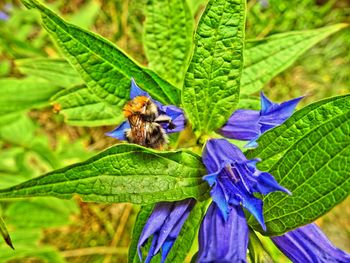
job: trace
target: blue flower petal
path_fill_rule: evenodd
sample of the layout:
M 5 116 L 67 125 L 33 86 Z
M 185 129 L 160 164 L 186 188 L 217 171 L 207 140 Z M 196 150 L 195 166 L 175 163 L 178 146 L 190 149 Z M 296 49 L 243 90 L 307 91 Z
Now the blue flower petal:
M 260 130 L 261 126 L 259 123 L 260 116 L 259 111 L 249 110 L 236 110 L 231 116 L 227 122 L 219 131 L 222 135 L 228 138 L 239 140 L 251 140 L 258 137 L 260 134 Z
M 1 20 L 5 21 L 9 19 L 9 17 L 5 12 L 1 11 L 0 12 L 0 20 Z
M 145 96 L 149 98 L 151 98 L 151 97 L 147 92 L 142 90 L 136 83 L 133 78 L 131 78 L 131 82 L 130 95 L 130 99 L 133 99 L 138 96 Z
M 138 243 L 138 254 L 141 261 L 142 261 L 142 254 L 141 249 L 147 242 L 147 240 L 153 235 L 152 244 L 147 256 L 146 261 L 150 261 L 161 249 L 162 263 L 166 258 L 170 249 L 174 243 L 181 230 L 183 225 L 196 202 L 195 199 L 187 199 L 182 201 L 172 202 L 165 202 L 157 203 L 151 215 L 147 221 L 140 236 Z
M 280 104 L 275 104 L 268 109 L 266 113 L 262 112 L 261 117 L 259 122 L 262 126 L 261 133 L 263 133 L 268 130 L 279 125 L 280 125 L 290 117 L 293 113 L 296 107 L 299 102 L 303 97 L 299 97 L 282 103 Z
M 164 202 L 160 203 L 157 203 L 151 215 L 147 221 L 140 236 L 138 243 L 138 254 L 141 261 L 142 261 L 142 256 L 141 247 L 144 246 L 148 239 L 149 238 L 153 235 L 153 239 L 152 244 L 154 244 L 154 246 L 152 246 L 154 252 L 154 250 L 157 243 L 158 235 L 158 234 L 160 230 L 163 223 L 171 212 L 172 207 L 172 203 Z M 148 254 L 154 256 L 152 255 L 154 254 L 149 252 Z
M 174 238 L 176 238 L 180 231 L 183 224 L 187 218 L 194 204 L 193 198 L 180 201 L 171 203 L 173 206 L 171 212 L 167 217 L 167 219 L 162 226 L 161 229 L 158 239 L 156 248 L 155 249 L 155 253 L 158 253 L 160 249 L 168 238 L 171 233 L 176 237 Z M 178 232 L 173 233 L 174 227 Z
M 231 143 L 224 139 L 212 139 L 208 140 L 205 146 L 202 157 L 204 163 L 209 173 L 216 173 L 223 169 L 225 165 L 232 162 L 232 160 L 237 161 L 246 161 L 246 158 L 239 148 Z
M 242 209 L 238 206 L 233 206 L 228 216 L 228 220 L 224 221 L 221 215 L 220 210 L 215 203 L 212 203 L 209 208 L 202 222 L 199 233 L 199 250 L 197 258 L 197 262 L 201 263 L 218 262 L 246 262 L 246 255 L 248 243 L 248 233 L 249 235 L 248 226 Z
M 266 114 L 274 105 L 278 105 L 275 103 L 274 103 L 267 98 L 263 92 L 260 93 L 261 101 L 261 111 L 262 115 Z
M 165 106 L 163 105 L 159 102 L 154 100 L 158 108 L 160 116 L 161 115 L 165 115 L 171 118 L 172 125 L 166 122 L 163 126 L 164 130 L 165 128 L 166 133 L 173 133 L 182 131 L 185 127 L 186 125 L 186 121 L 183 110 L 173 105 L 169 105 Z M 171 127 L 174 125 L 176 127 Z
M 324 263 L 350 263 L 350 254 L 347 253 L 335 247 L 328 239 L 316 224 L 310 224 L 291 231 L 281 236 L 276 236 L 271 238 L 277 247 L 290 259 L 295 263 L 315 262 Z
M 108 136 L 115 138 L 119 140 L 127 140 L 127 139 L 125 134 L 127 129 L 130 129 L 130 125 L 129 122 L 125 121 L 123 122 L 113 130 L 105 134 Z
M 266 231 L 266 226 L 264 221 L 263 212 L 263 204 L 262 200 L 259 199 L 254 197 L 255 196 L 246 196 L 241 199 L 243 199 L 242 202 L 243 207 L 247 209 L 256 219 L 260 225 L 261 225 L 263 230 Z
M 266 172 L 259 172 L 259 174 L 257 178 L 257 183 L 255 187 L 254 186 L 254 191 L 265 195 L 271 192 L 277 191 L 281 191 L 287 193 L 287 194 L 292 195 L 292 193 L 287 189 L 278 184 L 278 183 L 272 175 Z
M 215 202 L 219 209 L 222 215 L 224 220 L 227 221 L 229 212 L 230 211 L 229 204 L 227 200 L 229 199 L 226 194 L 223 187 L 222 187 L 220 182 L 219 182 L 211 189 L 210 193 L 212 197 L 212 200 Z

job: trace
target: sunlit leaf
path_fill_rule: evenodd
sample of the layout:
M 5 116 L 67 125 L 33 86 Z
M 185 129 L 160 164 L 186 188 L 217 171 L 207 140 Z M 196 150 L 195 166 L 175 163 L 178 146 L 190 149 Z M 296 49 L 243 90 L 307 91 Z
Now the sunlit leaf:
M 243 65 L 243 51 L 245 19 L 245 0 L 232 0 L 228 1 L 220 0 L 209 2 L 199 22 L 194 41 L 195 47 L 193 55 L 185 80 L 183 91 L 183 104 L 188 117 L 197 136 L 215 130 L 224 124 L 237 105 L 239 96 L 239 92 L 240 78 Z
M 146 7 L 146 20 L 144 26 L 144 43 L 146 56 L 150 67 L 163 77 L 176 85 L 181 87 L 188 65 L 190 52 L 192 48 L 193 29 L 194 19 L 187 4 L 186 0 L 174 0 L 170 1 L 164 0 L 148 0 Z
M 105 202 L 128 202 L 140 204 L 148 204 L 161 201 L 174 201 L 191 197 L 199 199 L 207 198 L 208 185 L 201 178 L 206 172 L 201 161 L 200 157 L 189 151 L 184 150 L 167 152 L 151 150 L 137 145 L 122 144 L 108 149 L 85 162 L 80 163 L 57 170 L 37 178 L 32 179 L 21 184 L 0 191 L 0 198 L 10 198 L 36 196 L 54 196 L 59 198 L 68 199 L 75 195 L 79 195 L 84 201 Z

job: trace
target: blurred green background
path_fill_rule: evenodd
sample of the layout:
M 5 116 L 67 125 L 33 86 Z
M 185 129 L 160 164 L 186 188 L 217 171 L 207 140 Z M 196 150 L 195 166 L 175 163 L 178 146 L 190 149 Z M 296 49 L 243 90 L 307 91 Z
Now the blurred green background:
M 66 125 L 56 105 L 50 105 L 48 98 L 58 90 L 58 86 L 66 85 L 63 79 L 61 83 L 50 82 L 34 75 L 24 65 L 36 62 L 32 58 L 63 58 L 44 29 L 40 25 L 39 16 L 35 12 L 27 10 L 17 1 L 8 1 L 0 0 L 0 107 L 17 108 L 18 96 L 12 101 L 2 99 L 2 94 L 20 93 L 27 87 L 32 86 L 40 91 L 29 94 L 24 94 L 21 103 L 24 107 L 14 113 L 3 112 L 0 118 L 0 186 L 6 187 L 69 164 L 84 160 L 95 153 L 112 145 L 117 141 L 103 135 L 113 127 L 86 128 Z M 128 204 L 103 204 L 83 203 L 77 198 L 71 201 L 48 198 L 10 201 L 1 201 L 1 213 L 8 226 L 16 251 L 12 251 L 0 241 L 0 262 L 126 262 L 127 250 L 130 240 L 132 225 L 139 207 Z M 282 101 L 305 94 L 301 107 L 326 97 L 350 93 L 350 30 L 342 30 L 323 41 L 308 51 L 289 68 L 265 86 L 264 91 L 273 101 Z M 50 0 L 44 2 L 52 9 L 70 22 L 100 34 L 114 43 L 143 65 L 147 65 L 142 44 L 145 0 L 72 0 Z M 350 2 L 346 0 L 296 0 L 292 1 L 274 0 L 248 0 L 246 39 L 260 39 L 273 34 L 296 30 L 311 29 L 338 23 L 350 23 Z M 337 246 L 350 252 L 350 198 L 316 221 Z M 187 0 L 197 21 L 206 2 L 202 0 Z M 279 262 L 288 262 L 285 258 L 280 257 Z M 75 81 L 67 77 L 66 82 Z

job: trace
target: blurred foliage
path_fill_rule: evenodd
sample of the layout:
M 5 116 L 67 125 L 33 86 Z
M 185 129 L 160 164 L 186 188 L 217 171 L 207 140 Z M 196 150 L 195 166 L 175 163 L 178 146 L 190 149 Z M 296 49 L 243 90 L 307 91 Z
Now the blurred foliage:
M 1 187 L 7 187 L 54 169 L 76 162 L 84 160 L 98 151 L 111 145 L 115 142 L 103 134 L 112 127 L 89 128 L 77 127 L 65 125 L 61 115 L 56 114 L 60 109 L 50 104 L 49 99 L 56 92 L 82 83 L 74 74 L 68 74 L 65 67 L 62 72 L 67 76 L 63 79 L 59 68 L 55 63 L 50 74 L 36 75 L 41 69 L 40 65 L 54 61 L 61 63 L 62 57 L 46 32 L 41 28 L 38 14 L 21 6 L 18 0 L 1 0 L 0 9 L 9 16 L 9 20 L 0 20 L 0 96 L 3 92 L 23 95 L 10 102 L 0 100 L 0 181 Z M 10 250 L 4 242 L 0 242 L 0 262 L 126 262 L 128 246 L 130 242 L 131 229 L 138 208 L 128 204 L 99 205 L 83 203 L 76 199 L 69 201 L 45 198 L 27 200 L 2 202 L 1 213 L 6 223 L 16 250 Z M 326 97 L 350 93 L 350 30 L 342 30 L 314 47 L 303 55 L 294 65 L 275 78 L 263 90 L 275 101 L 280 101 L 306 94 L 303 105 Z M 68 21 L 106 37 L 142 64 L 147 64 L 143 46 L 143 23 L 145 19 L 145 0 L 49 0 L 45 2 Z M 311 29 L 338 23 L 350 23 L 350 4 L 348 0 L 248 0 L 248 7 L 246 39 L 260 39 L 273 34 L 295 30 Z M 349 197 L 345 202 L 317 221 L 338 247 L 350 250 Z M 197 20 L 206 1 L 200 0 L 187 0 L 193 15 Z M 282 262 L 278 253 L 275 258 Z M 263 245 L 271 248 L 271 243 Z M 345 232 L 338 231 L 346 228 Z
M 293 67 L 286 71 L 269 83 L 266 89 L 268 96 L 276 100 L 295 97 L 306 94 L 307 96 L 302 102 L 304 105 L 323 98 L 342 94 L 346 94 L 350 92 L 350 55 L 349 51 L 350 41 L 350 30 L 344 30 L 323 41 L 306 53 L 295 63 Z M 272 34 L 296 30 L 312 29 L 340 22 L 345 23 L 350 23 L 350 3 L 346 0 L 298 0 L 292 1 L 270 0 L 271 1 L 263 0 L 257 1 L 253 0 L 248 2 L 248 9 L 246 39 L 263 38 Z

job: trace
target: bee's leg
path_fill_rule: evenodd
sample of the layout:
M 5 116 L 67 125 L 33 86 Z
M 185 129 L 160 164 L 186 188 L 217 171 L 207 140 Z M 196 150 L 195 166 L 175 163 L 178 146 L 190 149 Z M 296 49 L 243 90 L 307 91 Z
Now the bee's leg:
M 155 120 L 155 122 L 161 125 L 163 124 L 161 123 L 165 123 L 169 125 L 168 126 L 167 128 L 171 130 L 176 128 L 176 126 L 172 121 L 172 120 L 169 116 L 165 115 L 159 115 Z

